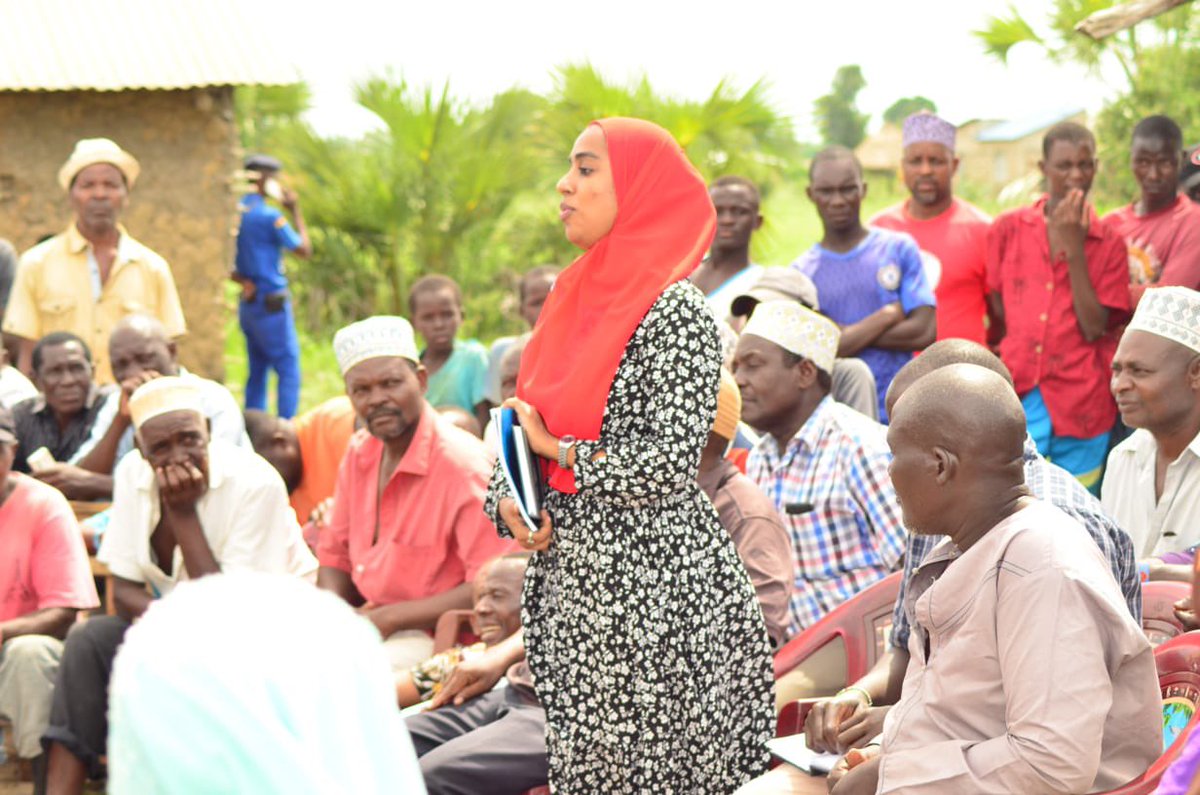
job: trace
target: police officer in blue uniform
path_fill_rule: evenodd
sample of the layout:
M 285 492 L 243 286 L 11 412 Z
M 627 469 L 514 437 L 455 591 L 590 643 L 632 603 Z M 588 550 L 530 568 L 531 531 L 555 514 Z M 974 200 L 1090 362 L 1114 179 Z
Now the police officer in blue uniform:
M 243 165 L 254 177 L 255 192 L 249 193 L 239 202 L 241 220 L 237 242 L 236 268 L 231 277 L 242 285 L 242 297 L 239 303 L 239 321 L 246 339 L 249 365 L 245 394 L 246 409 L 266 410 L 268 370 L 275 369 L 277 376 L 277 412 L 280 417 L 289 418 L 295 415 L 298 406 L 300 385 L 299 349 L 287 279 L 283 267 L 283 250 L 287 249 L 302 259 L 311 255 L 311 244 L 295 192 L 281 187 L 277 177 L 282 167 L 279 160 L 265 155 L 251 155 Z M 278 200 L 288 216 L 266 202 L 268 197 Z

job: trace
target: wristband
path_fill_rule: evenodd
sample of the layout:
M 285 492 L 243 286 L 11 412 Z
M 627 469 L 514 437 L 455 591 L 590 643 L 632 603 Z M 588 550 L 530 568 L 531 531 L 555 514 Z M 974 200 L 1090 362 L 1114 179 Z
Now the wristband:
M 873 700 L 870 693 L 864 688 L 857 686 L 849 686 L 837 692 L 836 697 L 848 693 L 853 692 L 861 694 L 865 700 L 867 708 L 873 706 Z

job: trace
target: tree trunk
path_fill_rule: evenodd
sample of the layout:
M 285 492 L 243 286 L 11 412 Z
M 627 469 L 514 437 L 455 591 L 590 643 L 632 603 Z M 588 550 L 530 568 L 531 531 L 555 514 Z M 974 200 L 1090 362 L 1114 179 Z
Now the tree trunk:
M 1099 40 L 1132 27 L 1138 23 L 1166 12 L 1192 0 L 1132 0 L 1132 1 L 1093 13 L 1077 24 L 1074 29 L 1095 40 Z

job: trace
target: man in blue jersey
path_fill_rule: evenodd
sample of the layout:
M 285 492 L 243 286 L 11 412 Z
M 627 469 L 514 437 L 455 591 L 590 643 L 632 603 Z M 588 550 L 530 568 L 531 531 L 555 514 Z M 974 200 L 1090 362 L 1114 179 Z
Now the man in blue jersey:
M 866 195 L 861 166 L 851 151 L 834 145 L 816 154 L 810 167 L 807 194 L 816 207 L 823 226 L 823 239 L 791 264 L 813 281 L 821 298 L 821 312 L 842 327 L 837 356 L 862 358 L 875 376 L 881 420 L 886 421 L 884 397 L 895 373 L 918 351 L 934 341 L 936 332 L 935 298 L 925 276 L 918 246 L 908 234 L 863 226 L 861 219 L 861 204 Z
M 290 419 L 297 411 L 300 386 L 299 350 L 287 280 L 283 267 L 282 249 L 286 249 L 302 259 L 311 256 L 311 246 L 296 192 L 281 187 L 277 178 L 281 168 L 280 160 L 264 155 L 251 155 L 243 165 L 252 174 L 255 191 L 246 195 L 239 204 L 241 219 L 237 243 L 236 268 L 231 278 L 242 285 L 242 299 L 239 304 L 239 321 L 247 342 L 248 374 L 245 392 L 246 409 L 266 410 L 268 370 L 273 368 L 277 375 L 277 414 Z M 279 202 L 288 215 L 267 203 L 268 196 Z

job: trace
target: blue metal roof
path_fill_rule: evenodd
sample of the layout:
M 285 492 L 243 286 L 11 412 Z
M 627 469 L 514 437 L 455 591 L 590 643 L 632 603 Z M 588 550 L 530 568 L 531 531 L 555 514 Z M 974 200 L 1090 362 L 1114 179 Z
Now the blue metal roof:
M 1002 142 L 1015 141 L 1040 131 L 1083 112 L 1083 108 L 1076 107 L 1047 110 L 1017 119 L 1000 122 L 982 129 L 977 136 L 978 142 Z

